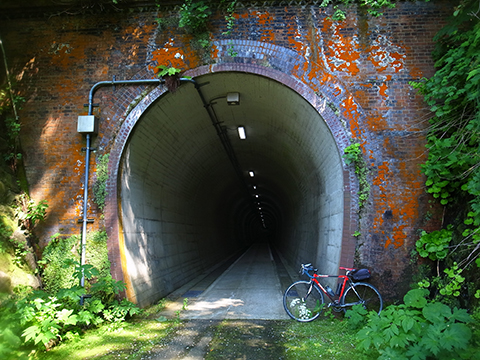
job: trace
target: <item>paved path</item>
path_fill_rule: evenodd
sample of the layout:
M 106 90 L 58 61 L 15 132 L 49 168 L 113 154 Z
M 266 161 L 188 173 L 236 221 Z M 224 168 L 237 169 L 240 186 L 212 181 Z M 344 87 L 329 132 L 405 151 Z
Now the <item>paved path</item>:
M 282 302 L 283 291 L 281 287 L 274 260 L 269 245 L 265 243 L 258 243 L 253 245 L 240 257 L 201 294 L 195 298 L 189 298 L 186 312 L 182 311 L 180 317 L 186 319 L 220 320 L 225 319 L 249 319 L 276 320 L 289 319 L 284 310 Z

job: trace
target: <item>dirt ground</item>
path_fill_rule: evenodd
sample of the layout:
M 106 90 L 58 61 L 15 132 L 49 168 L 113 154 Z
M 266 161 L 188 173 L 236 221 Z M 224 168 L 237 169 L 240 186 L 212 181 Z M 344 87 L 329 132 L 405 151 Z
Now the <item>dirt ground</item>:
M 285 327 L 285 321 L 263 320 L 190 320 L 178 331 L 161 345 L 153 349 L 150 359 L 174 359 L 191 360 L 204 359 L 208 360 L 223 359 L 285 359 L 285 349 L 282 345 L 284 341 L 282 334 Z

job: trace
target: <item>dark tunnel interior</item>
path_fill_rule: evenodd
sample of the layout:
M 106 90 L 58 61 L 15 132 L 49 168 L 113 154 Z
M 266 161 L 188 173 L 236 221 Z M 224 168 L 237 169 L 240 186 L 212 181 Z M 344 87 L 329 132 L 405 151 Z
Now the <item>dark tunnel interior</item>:
M 335 141 L 327 125 L 315 108 L 296 92 L 284 85 L 266 77 L 240 72 L 219 72 L 195 78 L 207 107 L 192 83 L 182 83 L 176 91 L 163 94 L 143 113 L 130 134 L 122 156 L 119 178 L 119 191 L 127 273 L 140 305 L 153 303 L 185 283 L 185 268 L 190 274 L 205 271 L 256 242 L 268 242 L 285 260 L 293 265 L 308 261 L 315 262 L 321 270 L 336 271 L 340 259 L 344 206 L 342 161 Z M 237 127 L 244 127 L 246 138 L 240 139 Z M 236 100 L 238 94 L 239 104 L 229 104 L 228 100 Z M 227 151 L 221 136 L 227 141 Z

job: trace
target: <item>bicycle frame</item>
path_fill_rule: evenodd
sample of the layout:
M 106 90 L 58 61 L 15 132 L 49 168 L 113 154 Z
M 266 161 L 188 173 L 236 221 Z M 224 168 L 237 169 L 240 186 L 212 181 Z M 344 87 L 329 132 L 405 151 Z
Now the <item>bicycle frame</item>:
M 332 275 L 318 274 L 314 273 L 312 276 L 306 269 L 302 269 L 304 274 L 305 274 L 309 277 L 311 282 L 311 286 L 308 291 L 308 295 L 312 290 L 313 284 L 316 284 L 321 291 L 331 300 L 331 304 L 329 306 L 333 305 L 337 307 L 349 307 L 357 304 L 347 304 L 341 305 L 338 300 L 341 299 L 347 287 L 347 283 L 350 287 L 353 283 L 349 277 L 348 272 L 356 269 L 352 268 L 338 267 L 341 270 L 345 270 L 347 275 Z M 343 279 L 341 283 L 337 283 L 337 291 L 335 291 L 335 296 L 332 297 L 327 291 L 324 286 L 317 280 L 323 278 L 332 278 Z M 338 292 L 338 285 L 341 285 L 340 292 Z M 354 286 L 352 290 L 356 293 Z
M 353 268 L 339 267 L 339 270 L 345 271 L 345 275 L 337 275 L 317 274 L 317 270 L 310 264 L 302 264 L 300 273 L 308 276 L 309 280 L 304 279 L 293 282 L 285 291 L 283 297 L 283 306 L 288 315 L 293 319 L 302 322 L 308 322 L 314 320 L 319 317 L 325 307 L 333 309 L 336 312 L 342 312 L 348 308 L 360 305 L 368 312 L 374 311 L 376 313 L 380 314 L 383 306 L 383 301 L 379 292 L 373 285 L 355 280 L 368 279 L 370 274 L 368 270 L 361 271 Z M 337 279 L 337 284 L 336 291 L 331 290 L 329 286 L 323 286 L 320 279 L 333 278 Z

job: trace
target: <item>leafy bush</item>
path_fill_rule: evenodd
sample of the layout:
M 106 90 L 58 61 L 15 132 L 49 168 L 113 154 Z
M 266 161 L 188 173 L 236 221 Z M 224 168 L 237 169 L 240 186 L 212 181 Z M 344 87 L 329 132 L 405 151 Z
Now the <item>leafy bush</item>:
M 76 236 L 66 237 L 68 238 L 62 237 L 58 234 L 54 234 L 43 251 L 42 258 L 38 263 L 43 269 L 42 277 L 45 289 L 49 292 L 54 293 L 63 288 L 70 288 L 76 284 L 76 281 L 74 275 L 75 270 L 72 266 L 68 266 L 68 262 L 75 262 L 78 258 L 78 250 L 79 238 Z
M 96 231 L 92 232 L 87 235 L 86 256 L 86 262 L 91 265 L 98 270 L 98 277 L 101 278 L 110 275 L 110 268 L 111 264 L 108 258 L 108 254 L 107 241 L 108 239 L 106 231 Z
M 140 312 L 139 307 L 125 299 L 120 302 L 116 301 L 105 303 L 95 297 L 89 298 L 83 304 L 79 304 L 80 297 L 85 295 L 85 289 L 79 286 L 68 289 L 62 289 L 53 296 L 49 296 L 46 292 L 38 291 L 17 304 L 17 311 L 20 315 L 20 323 L 26 327 L 22 334 L 26 343 L 30 342 L 48 349 L 61 341 L 78 335 L 84 330 L 92 326 L 97 326 L 106 321 L 112 324 L 112 328 L 116 327 L 127 318 Z
M 5 353 L 11 354 L 20 353 L 19 349 L 29 343 L 41 348 L 48 349 L 66 339 L 74 338 L 87 329 L 107 322 L 112 330 L 117 328 L 125 319 L 141 312 L 137 306 L 125 299 L 120 302 L 114 299 L 125 288 L 125 284 L 114 280 L 109 275 L 108 279 L 110 283 L 105 286 L 106 281 L 100 281 L 92 287 L 91 293 L 87 294 L 85 289 L 77 285 L 52 292 L 41 290 L 30 292 L 22 291 L 23 295 L 16 295 L 8 302 L 4 303 L 0 311 L 0 316 L 3 334 L 0 338 L 0 356 Z M 90 265 L 76 266 L 73 277 L 77 279 L 84 273 L 87 278 L 99 273 Z M 82 297 L 85 301 L 81 302 Z
M 16 301 L 18 297 L 14 296 L 0 304 L 0 326 L 1 330 L 0 339 L 0 359 L 27 359 L 25 348 L 26 347 L 21 336 L 24 328 L 21 324 L 21 314 L 15 310 L 16 308 Z
M 382 311 L 380 315 L 372 314 L 367 315 L 367 325 L 357 333 L 358 343 L 358 349 L 367 353 L 376 358 L 381 359 L 471 359 L 475 353 L 471 343 L 472 333 L 468 325 L 473 320 L 465 309 L 451 308 L 441 302 L 430 302 L 426 298 L 429 293 L 426 289 L 415 289 L 408 292 L 404 297 L 404 305 L 391 305 Z
M 430 233 L 423 231 L 420 238 L 416 243 L 416 249 L 421 257 L 428 258 L 432 260 L 439 260 L 443 259 L 447 256 L 448 252 L 448 246 L 452 238 L 452 231 L 449 229 L 441 229 L 443 230 L 434 231 Z
M 97 326 L 105 322 L 111 323 L 110 328 L 115 329 L 128 317 L 139 313 L 140 309 L 134 304 L 125 299 L 120 302 L 115 299 L 125 288 L 125 283 L 112 279 L 110 272 L 110 264 L 108 260 L 107 241 L 106 231 L 98 231 L 90 234 L 87 238 L 87 264 L 81 266 L 78 252 L 79 240 L 78 236 L 61 237 L 56 233 L 45 248 L 40 263 L 43 268 L 43 278 L 45 290 L 30 292 L 20 289 L 12 299 L 0 312 L 2 318 L 14 320 L 11 325 L 4 327 L 4 338 L 0 337 L 0 356 L 2 351 L 14 353 L 23 341 L 47 349 L 66 339 L 74 338 L 86 329 L 93 326 Z M 85 288 L 77 285 L 83 275 L 88 281 Z M 8 337 L 10 345 L 4 343 Z

